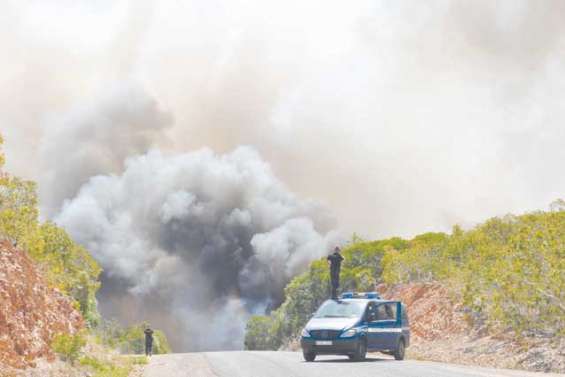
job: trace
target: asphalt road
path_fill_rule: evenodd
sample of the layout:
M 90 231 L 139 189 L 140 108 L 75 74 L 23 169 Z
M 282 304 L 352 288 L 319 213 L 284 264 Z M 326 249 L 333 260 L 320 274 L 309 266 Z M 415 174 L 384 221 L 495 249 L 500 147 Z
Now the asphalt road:
M 530 372 L 481 368 L 431 362 L 411 361 L 397 361 L 378 354 L 371 356 L 364 362 L 350 362 L 346 357 L 330 356 L 319 356 L 314 363 L 307 363 L 303 361 L 301 353 L 287 352 L 211 352 L 205 353 L 177 354 L 153 356 L 144 371 L 143 377 L 370 377 L 513 377 L 536 377 L 565 376 L 561 374 L 529 373 Z

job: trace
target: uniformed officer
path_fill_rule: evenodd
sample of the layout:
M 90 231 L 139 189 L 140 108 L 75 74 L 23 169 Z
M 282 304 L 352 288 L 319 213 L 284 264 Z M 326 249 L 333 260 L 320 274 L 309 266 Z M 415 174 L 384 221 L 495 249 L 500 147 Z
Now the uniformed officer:
M 145 352 L 146 356 L 152 356 L 153 336 L 154 331 L 149 327 L 148 327 L 144 330 L 145 338 Z
M 327 259 L 330 266 L 330 275 L 332 291 L 332 299 L 337 300 L 337 290 L 340 284 L 339 279 L 340 281 L 340 272 L 341 264 L 344 260 L 343 256 L 341 255 L 341 251 L 339 247 L 336 247 L 333 253 L 328 256 Z

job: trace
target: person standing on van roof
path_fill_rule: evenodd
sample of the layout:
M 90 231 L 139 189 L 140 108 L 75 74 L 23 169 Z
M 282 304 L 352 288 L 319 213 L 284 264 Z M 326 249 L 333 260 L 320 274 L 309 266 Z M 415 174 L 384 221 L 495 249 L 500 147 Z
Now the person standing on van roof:
M 148 327 L 144 330 L 145 338 L 145 352 L 146 356 L 152 356 L 153 336 L 154 331 L 149 327 Z
M 333 253 L 328 256 L 327 259 L 330 265 L 330 275 L 332 291 L 331 296 L 332 294 L 332 299 L 337 300 L 337 291 L 340 285 L 340 272 L 341 264 L 344 260 L 344 259 L 340 252 L 340 248 L 336 247 Z

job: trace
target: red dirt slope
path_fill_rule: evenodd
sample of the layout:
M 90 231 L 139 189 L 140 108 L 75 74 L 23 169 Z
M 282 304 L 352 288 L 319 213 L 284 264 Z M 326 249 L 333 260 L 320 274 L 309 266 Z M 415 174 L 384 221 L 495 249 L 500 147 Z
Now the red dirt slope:
M 48 287 L 47 283 L 34 263 L 22 250 L 12 247 L 10 243 L 5 241 L 0 241 L 0 366 L 19 368 L 34 366 L 34 359 L 41 358 L 53 359 L 54 355 L 49 346 L 54 336 L 60 333 L 74 333 L 85 326 L 81 315 L 71 304 L 70 300 L 55 289 Z
M 565 339 L 541 338 L 518 338 L 509 330 L 490 335 L 486 329 L 471 325 L 465 318 L 463 307 L 452 296 L 446 287 L 438 283 L 411 283 L 393 286 L 380 285 L 376 288 L 384 298 L 401 300 L 407 305 L 412 333 L 412 342 L 408 351 L 411 358 L 427 360 L 502 368 L 513 368 L 549 372 L 565 373 Z
M 429 341 L 453 338 L 465 333 L 469 333 L 470 328 L 465 320 L 461 306 L 450 299 L 449 291 L 443 286 L 437 283 L 431 283 L 427 284 L 406 284 L 387 287 L 383 285 L 378 286 L 377 289 L 384 299 L 400 299 L 406 304 L 409 310 L 409 315 L 411 326 L 411 333 L 415 340 L 424 340 Z

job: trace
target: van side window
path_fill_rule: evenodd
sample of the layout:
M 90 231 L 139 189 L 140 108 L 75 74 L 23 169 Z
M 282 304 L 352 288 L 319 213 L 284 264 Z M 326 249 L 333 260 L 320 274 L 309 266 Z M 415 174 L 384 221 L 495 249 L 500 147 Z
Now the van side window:
M 377 306 L 377 320 L 387 320 L 388 318 L 388 317 L 385 306 L 386 305 L 382 304 Z
M 377 315 L 377 320 L 396 320 L 396 306 L 395 302 L 390 304 L 384 304 L 378 305 L 376 309 Z
M 385 305 L 385 309 L 387 314 L 387 319 L 396 320 L 397 318 L 397 304 L 395 303 L 390 303 Z

